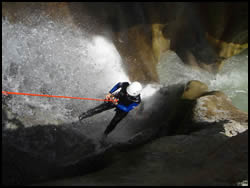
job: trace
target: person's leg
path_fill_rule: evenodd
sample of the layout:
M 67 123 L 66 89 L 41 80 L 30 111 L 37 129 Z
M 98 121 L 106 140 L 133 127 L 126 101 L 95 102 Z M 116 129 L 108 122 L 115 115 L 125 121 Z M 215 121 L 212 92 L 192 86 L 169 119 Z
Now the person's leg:
M 98 113 L 100 113 L 106 110 L 108 110 L 115 107 L 115 105 L 111 103 L 104 103 L 100 105 L 81 114 L 79 117 L 79 120 L 81 120 L 85 118 L 87 118 L 94 115 Z
M 107 127 L 105 131 L 104 132 L 104 136 L 107 136 L 117 125 L 128 113 L 129 112 L 125 112 L 117 109 L 116 112 L 115 116 L 113 118 L 110 123 Z

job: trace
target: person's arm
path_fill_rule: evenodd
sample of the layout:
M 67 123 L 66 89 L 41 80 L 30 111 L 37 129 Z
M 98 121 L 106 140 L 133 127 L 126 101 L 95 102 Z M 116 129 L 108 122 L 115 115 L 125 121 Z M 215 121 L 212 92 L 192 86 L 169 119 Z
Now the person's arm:
M 122 110 L 126 112 L 129 112 L 130 111 L 137 106 L 138 106 L 138 103 L 134 103 L 136 102 L 133 103 L 128 106 L 125 106 L 121 104 L 117 104 L 117 107 Z
M 119 82 L 108 92 L 111 94 L 115 91 L 121 87 L 122 83 L 120 82 Z

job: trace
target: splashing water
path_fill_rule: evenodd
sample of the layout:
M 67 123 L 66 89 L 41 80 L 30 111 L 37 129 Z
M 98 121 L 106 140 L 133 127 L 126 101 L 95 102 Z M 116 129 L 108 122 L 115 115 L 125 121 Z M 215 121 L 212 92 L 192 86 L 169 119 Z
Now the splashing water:
M 19 23 L 12 24 L 6 19 L 2 18 L 2 89 L 8 91 L 68 96 L 81 97 L 104 98 L 104 96 L 113 85 L 122 80 L 128 81 L 128 77 L 123 70 L 121 57 L 111 41 L 102 36 L 93 36 L 89 34 L 82 29 L 52 21 L 48 18 L 44 17 L 40 17 L 37 24 L 30 26 Z M 74 118 L 76 119 L 81 112 L 100 104 L 100 102 L 87 101 L 79 100 L 42 98 L 26 96 L 14 96 L 8 103 L 14 113 L 18 114 L 19 117 L 23 117 L 23 123 L 28 126 L 31 125 L 52 123 L 56 125 L 62 123 L 71 122 Z
M 243 111 L 248 112 L 248 48 L 247 50 L 240 54 L 232 57 L 225 61 L 225 63 L 222 69 L 218 75 L 217 73 L 215 80 L 210 80 L 210 85 L 211 89 L 215 89 L 220 90 L 226 93 L 231 99 L 233 104 L 237 107 Z
M 243 52 L 226 60 L 222 69 L 216 76 L 206 71 L 193 69 L 189 66 L 186 66 L 177 55 L 173 51 L 169 51 L 163 54 L 158 65 L 157 69 L 160 79 L 160 83 L 166 86 L 169 85 L 181 83 L 186 83 L 190 80 L 198 80 L 207 84 L 210 90 L 218 90 L 222 91 L 231 99 L 233 104 L 237 107 L 243 111 L 248 112 L 248 50 Z
M 147 98 L 152 96 L 161 88 L 160 84 L 147 84 L 147 85 L 143 87 L 143 89 L 141 93 L 141 96 L 142 100 L 147 99 Z

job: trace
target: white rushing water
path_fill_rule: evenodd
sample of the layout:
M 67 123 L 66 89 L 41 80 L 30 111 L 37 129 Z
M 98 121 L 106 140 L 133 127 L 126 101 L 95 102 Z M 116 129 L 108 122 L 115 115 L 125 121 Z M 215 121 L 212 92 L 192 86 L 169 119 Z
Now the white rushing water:
M 190 80 L 198 80 L 207 84 L 210 91 L 214 90 L 218 90 L 222 91 L 231 99 L 233 104 L 237 107 L 243 111 L 248 112 L 248 50 L 241 53 L 226 60 L 224 65 L 221 71 L 216 75 L 214 75 L 206 71 L 204 71 L 193 69 L 189 66 L 184 65 L 180 58 L 173 52 L 169 51 L 163 54 L 157 68 L 160 79 L 161 84 L 166 85 L 170 85 L 180 83 L 186 83 Z
M 122 67 L 122 60 L 118 52 L 112 42 L 103 36 L 97 36 L 88 34 L 82 29 L 69 25 L 65 25 L 52 21 L 45 17 L 40 17 L 37 23 L 31 26 L 28 26 L 21 23 L 11 23 L 6 19 L 2 18 L 2 89 L 8 91 L 30 93 L 91 98 L 103 98 L 112 86 L 121 80 L 128 81 L 128 78 Z M 7 102 L 11 108 L 18 116 L 23 118 L 25 125 L 47 124 L 48 123 L 57 124 L 69 122 L 76 119 L 80 113 L 101 103 L 100 101 L 90 101 L 67 99 L 37 97 L 25 96 L 12 96 L 12 99 Z

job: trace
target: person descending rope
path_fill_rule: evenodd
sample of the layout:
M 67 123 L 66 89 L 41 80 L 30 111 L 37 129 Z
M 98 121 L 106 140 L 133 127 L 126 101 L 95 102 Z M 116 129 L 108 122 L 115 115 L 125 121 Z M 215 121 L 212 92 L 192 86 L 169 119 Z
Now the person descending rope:
M 140 94 L 142 90 L 142 85 L 138 82 L 137 81 L 130 84 L 127 82 L 120 82 L 115 85 L 109 92 L 106 96 L 106 99 L 110 100 L 111 98 L 112 102 L 108 102 L 106 101 L 102 104 L 81 114 L 79 117 L 80 121 L 86 118 L 90 117 L 94 115 L 110 109 L 115 108 L 116 113 L 115 115 L 105 130 L 102 137 L 102 140 L 106 139 L 108 134 L 112 131 L 114 130 L 114 129 L 117 125 L 128 113 L 130 111 L 141 103 L 141 99 Z M 119 92 L 114 93 L 116 90 L 121 89 Z

